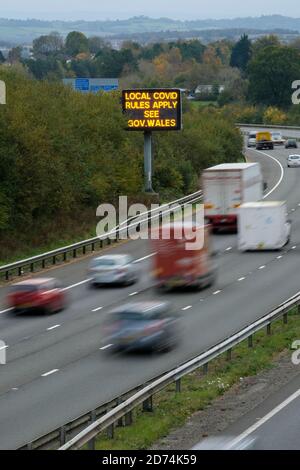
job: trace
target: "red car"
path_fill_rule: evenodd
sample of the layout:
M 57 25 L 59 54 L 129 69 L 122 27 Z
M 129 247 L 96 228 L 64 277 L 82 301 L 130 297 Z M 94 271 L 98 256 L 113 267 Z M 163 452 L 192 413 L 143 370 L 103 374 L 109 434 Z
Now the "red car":
M 58 281 L 52 278 L 36 278 L 28 280 L 16 284 L 12 286 L 8 295 L 8 305 L 17 313 L 27 311 L 42 311 L 48 313 L 55 313 L 64 309 L 66 305 L 66 296 Z

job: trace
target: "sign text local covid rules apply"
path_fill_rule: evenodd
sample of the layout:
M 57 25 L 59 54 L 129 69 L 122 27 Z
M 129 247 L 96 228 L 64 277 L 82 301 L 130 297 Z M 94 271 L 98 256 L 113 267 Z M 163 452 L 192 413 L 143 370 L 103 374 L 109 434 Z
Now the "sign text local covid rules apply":
M 178 89 L 143 89 L 141 90 L 123 90 L 122 95 L 122 101 L 123 111 L 127 119 L 127 130 L 143 131 L 182 130 L 181 91 Z

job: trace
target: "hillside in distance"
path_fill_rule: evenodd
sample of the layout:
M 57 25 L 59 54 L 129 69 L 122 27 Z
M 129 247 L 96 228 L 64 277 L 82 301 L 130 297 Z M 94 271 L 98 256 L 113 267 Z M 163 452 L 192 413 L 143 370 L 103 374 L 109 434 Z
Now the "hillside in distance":
M 267 31 L 280 29 L 289 30 L 300 32 L 300 18 L 295 18 L 278 15 L 269 15 L 271 16 L 251 17 L 213 20 L 215 19 L 184 21 L 176 20 L 168 18 L 151 18 L 143 16 L 135 17 L 124 20 L 84 21 L 47 21 L 35 19 L 21 20 L 0 18 L 0 41 L 6 41 L 12 43 L 29 43 L 35 38 L 41 35 L 56 31 L 65 36 L 71 31 L 75 30 L 80 31 L 89 36 L 95 35 L 102 36 L 118 36 L 124 34 L 130 35 L 133 34 L 172 31 L 184 32 L 217 29 L 253 29 Z

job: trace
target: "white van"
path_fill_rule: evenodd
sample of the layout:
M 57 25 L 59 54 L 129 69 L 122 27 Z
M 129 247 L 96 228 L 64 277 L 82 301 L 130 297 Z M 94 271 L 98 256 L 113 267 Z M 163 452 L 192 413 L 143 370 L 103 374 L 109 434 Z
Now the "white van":
M 261 201 L 259 202 L 250 202 L 240 205 L 238 221 L 239 226 L 238 247 L 240 251 L 275 250 L 283 248 L 290 241 L 291 223 L 287 218 L 287 207 L 285 201 Z

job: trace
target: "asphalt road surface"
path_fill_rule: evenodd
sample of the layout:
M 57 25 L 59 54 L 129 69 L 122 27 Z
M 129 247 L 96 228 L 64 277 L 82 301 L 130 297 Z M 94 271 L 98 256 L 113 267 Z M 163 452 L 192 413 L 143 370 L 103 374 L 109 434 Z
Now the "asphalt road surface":
M 7 345 L 7 365 L 0 367 L 0 449 L 15 449 L 95 408 L 121 394 L 188 360 L 254 321 L 300 290 L 299 274 L 300 240 L 300 170 L 286 168 L 286 157 L 290 152 L 281 147 L 269 152 L 246 151 L 249 159 L 261 162 L 265 179 L 268 183 L 267 198 L 273 200 L 286 200 L 293 224 L 291 242 L 282 252 L 252 253 L 238 253 L 236 235 L 219 235 L 214 237 L 215 248 L 218 252 L 218 279 L 215 287 L 199 292 L 179 292 L 162 295 L 154 291 L 151 276 L 151 248 L 146 241 L 131 241 L 112 248 L 114 252 L 131 253 L 137 261 L 141 271 L 140 282 L 134 286 L 122 288 L 87 289 L 86 272 L 89 259 L 85 259 L 53 269 L 48 274 L 61 280 L 67 288 L 70 303 L 68 309 L 59 314 L 51 316 L 39 316 L 35 315 L 17 316 L 6 310 L 5 301 L 7 287 L 0 288 L 0 337 Z M 109 309 L 130 300 L 154 299 L 169 299 L 182 313 L 182 340 L 180 346 L 170 353 L 161 355 L 109 355 L 110 345 L 102 342 L 101 325 Z

